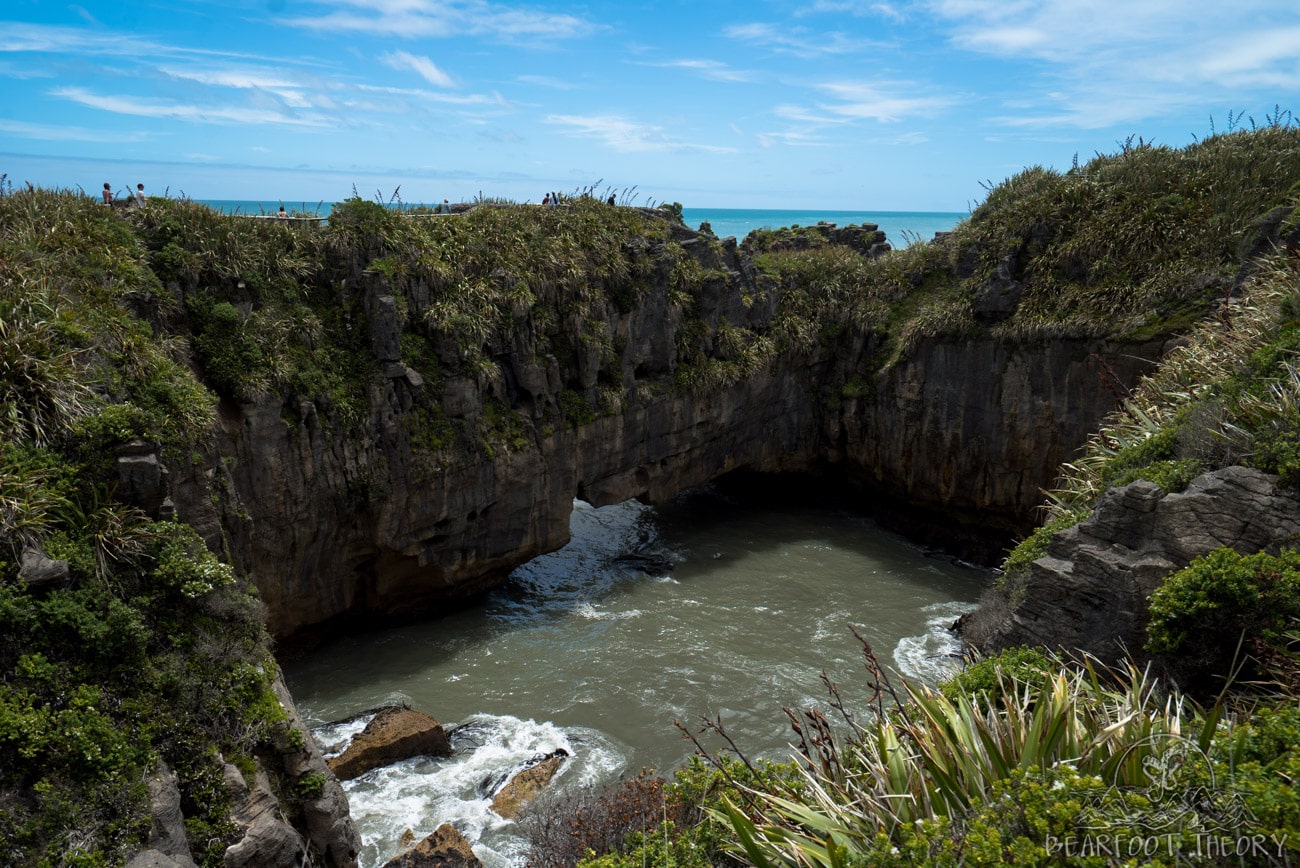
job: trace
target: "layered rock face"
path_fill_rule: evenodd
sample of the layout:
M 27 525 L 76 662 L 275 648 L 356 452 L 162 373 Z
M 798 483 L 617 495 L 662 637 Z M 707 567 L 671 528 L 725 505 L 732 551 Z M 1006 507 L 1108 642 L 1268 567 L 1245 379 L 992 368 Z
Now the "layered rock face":
M 989 651 L 1025 644 L 1044 645 L 1089 654 L 1105 662 L 1119 662 L 1127 653 L 1141 658 L 1146 639 L 1149 598 L 1169 574 L 1217 548 L 1228 547 L 1246 555 L 1264 551 L 1274 554 L 1300 536 L 1300 501 L 1290 492 L 1279 489 L 1276 477 L 1245 467 L 1233 466 L 1197 477 L 1184 492 L 1169 494 L 1153 483 L 1141 480 L 1106 493 L 1088 520 L 1053 536 L 1046 556 L 1033 563 L 1021 603 L 1006 616 L 985 615 L 992 622 L 969 637 Z
M 357 273 L 370 343 L 386 378 L 369 386 L 366 431 L 348 433 L 329 408 L 301 399 L 222 404 L 216 456 L 187 468 L 171 468 L 177 512 L 210 539 L 225 539 L 236 562 L 253 576 L 269 609 L 271 630 L 281 637 L 346 618 L 434 611 L 499 584 L 515 565 L 565 544 L 574 496 L 600 506 L 635 497 L 654 504 L 733 470 L 796 474 L 825 468 L 870 490 L 872 502 L 893 498 L 985 528 L 1024 531 L 1058 464 L 1079 446 L 1115 401 L 1093 362 L 1101 358 L 1129 383 L 1153 364 L 1160 347 L 1078 342 L 1014 346 L 991 339 L 923 341 L 900 361 L 876 372 L 869 361 L 877 343 L 870 333 L 802 352 L 785 351 L 732 384 L 693 390 L 675 381 L 687 345 L 701 346 L 710 360 L 730 359 L 724 331 L 735 327 L 760 335 L 773 326 L 782 288 L 760 274 L 730 239 L 721 243 L 679 228 L 680 244 L 711 276 L 695 294 L 689 323 L 666 275 L 623 309 L 609 301 L 595 313 L 616 352 L 585 349 L 558 360 L 535 311 L 515 310 L 513 331 L 493 338 L 492 357 L 501 375 L 485 382 L 461 371 L 453 342 L 435 339 L 441 371 L 437 382 L 401 358 L 397 294 L 417 316 L 428 287 L 391 283 L 380 274 Z M 493 405 L 522 420 L 522 436 L 495 450 L 463 441 L 433 453 L 421 445 L 421 409 L 435 405 L 464 430 L 481 430 Z M 839 386 L 858 371 L 871 371 L 870 397 L 839 400 Z M 548 424 L 576 396 L 593 416 Z
M 822 447 L 822 457 L 838 462 L 852 478 L 913 507 L 985 530 L 1021 531 L 1035 524 L 1035 511 L 1061 463 L 1076 451 L 1090 429 L 1115 403 L 1099 378 L 1101 360 L 1122 383 L 1134 383 L 1161 354 L 1161 345 L 1066 341 L 1037 346 L 1018 346 L 989 339 L 958 342 L 924 341 L 913 354 L 878 376 L 871 396 L 846 399 L 841 414 L 829 420 L 829 437 Z

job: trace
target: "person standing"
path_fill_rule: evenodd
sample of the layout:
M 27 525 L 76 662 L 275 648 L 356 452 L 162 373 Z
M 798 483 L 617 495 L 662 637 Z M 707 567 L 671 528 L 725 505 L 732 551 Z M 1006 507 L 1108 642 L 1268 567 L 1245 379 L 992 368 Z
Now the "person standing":
M 147 198 L 144 191 L 144 187 L 143 183 L 138 183 L 135 194 L 136 205 L 143 207 L 146 204 Z
M 111 206 L 113 203 L 113 195 L 110 182 L 105 182 L 101 194 L 103 203 Z

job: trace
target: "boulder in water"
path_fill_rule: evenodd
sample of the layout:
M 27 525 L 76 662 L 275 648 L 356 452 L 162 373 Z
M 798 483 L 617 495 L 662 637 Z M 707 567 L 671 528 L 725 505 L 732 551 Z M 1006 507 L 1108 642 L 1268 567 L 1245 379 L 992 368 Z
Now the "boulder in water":
M 481 868 L 482 863 L 473 852 L 468 842 L 456 828 L 449 824 L 443 824 L 414 847 L 407 850 L 385 863 L 383 868 Z
M 330 768 L 340 780 L 351 780 L 374 768 L 421 755 L 450 756 L 451 748 L 447 735 L 438 721 L 425 713 L 401 707 L 390 706 L 381 709 L 340 756 L 328 760 Z
M 499 815 L 508 819 L 514 819 L 522 807 L 534 799 L 541 790 L 553 779 L 568 756 L 567 750 L 559 749 L 516 774 L 493 798 L 491 809 Z

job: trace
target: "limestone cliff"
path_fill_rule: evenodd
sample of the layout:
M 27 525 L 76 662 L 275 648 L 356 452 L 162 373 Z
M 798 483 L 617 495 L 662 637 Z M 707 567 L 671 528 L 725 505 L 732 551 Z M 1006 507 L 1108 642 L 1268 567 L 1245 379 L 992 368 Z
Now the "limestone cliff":
M 987 652 L 1019 645 L 1040 645 L 1089 654 L 1105 662 L 1118 662 L 1127 655 L 1143 658 L 1150 596 L 1170 573 L 1223 546 L 1247 555 L 1264 550 L 1273 554 L 1300 539 L 1300 498 L 1294 490 L 1279 485 L 1277 477 L 1250 468 L 1232 466 L 1196 477 L 1184 492 L 1170 493 L 1150 481 L 1138 481 L 1106 493 L 1089 519 L 1052 537 L 1046 556 L 1035 561 L 1020 595 L 1023 600 L 1005 616 L 967 633 Z
M 517 564 L 566 543 L 573 497 L 601 505 L 636 497 L 654 504 L 735 469 L 772 473 L 828 471 L 855 482 L 871 502 L 905 501 L 910 508 L 1005 536 L 1030 527 L 1042 487 L 1115 402 L 1101 371 L 1126 383 L 1151 366 L 1162 345 L 1090 338 L 1017 343 L 986 332 L 922 340 L 891 364 L 879 364 L 886 332 L 867 330 L 848 339 L 773 349 L 739 376 L 694 388 L 683 372 L 736 362 L 747 349 L 727 342 L 740 329 L 755 343 L 776 330 L 788 284 L 760 272 L 736 246 L 676 226 L 673 243 L 705 276 L 685 302 L 663 267 L 629 305 L 617 285 L 587 313 L 585 326 L 609 337 L 604 347 L 562 356 L 545 307 L 519 308 L 488 344 L 491 377 L 467 369 L 453 335 L 433 331 L 436 365 L 403 356 L 401 330 L 423 321 L 432 293 L 427 285 L 362 269 L 344 278 L 381 376 L 366 383 L 367 420 L 361 430 L 347 430 L 328 405 L 299 396 L 222 401 L 212 463 L 173 469 L 178 512 L 214 536 L 224 527 L 233 557 L 258 583 L 274 633 L 283 636 L 342 618 L 429 611 L 493 587 Z M 422 420 L 443 412 L 449 432 L 480 432 L 438 449 L 427 448 Z M 845 398 L 845 382 L 866 376 L 868 385 Z M 492 425 L 514 429 L 494 442 Z

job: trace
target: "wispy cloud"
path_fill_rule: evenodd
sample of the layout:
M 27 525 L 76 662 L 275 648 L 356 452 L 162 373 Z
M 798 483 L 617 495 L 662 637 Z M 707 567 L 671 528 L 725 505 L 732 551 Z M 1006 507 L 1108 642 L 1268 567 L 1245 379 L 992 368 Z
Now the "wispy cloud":
M 623 152 L 684 151 L 720 153 L 734 153 L 734 148 L 686 143 L 667 135 L 661 126 L 640 123 L 615 115 L 586 116 L 570 115 L 549 115 L 546 122 L 566 127 L 575 135 L 597 139 L 612 149 Z
M 429 58 L 425 56 L 416 56 L 404 51 L 387 52 L 380 56 L 380 60 L 386 65 L 399 71 L 406 70 L 414 71 L 428 82 L 438 87 L 450 89 L 456 87 L 455 81 Z
M 556 90 L 565 91 L 579 89 L 579 85 L 575 84 L 574 82 L 549 76 L 529 74 L 517 76 L 515 80 L 521 83 L 544 87 Z
M 850 15 L 856 17 L 879 17 L 895 22 L 902 22 L 906 17 L 895 4 L 886 2 L 864 3 L 859 0 L 817 0 L 813 3 L 795 12 L 796 17 L 818 14 Z
M 707 79 L 717 81 L 739 83 L 757 81 L 760 75 L 751 71 L 737 70 L 720 61 L 701 59 L 681 59 L 681 60 L 652 63 L 646 63 L 642 65 L 664 68 L 680 69 L 694 72 Z
M 1203 106 L 1219 93 L 1241 92 L 1242 87 L 1294 91 L 1300 87 L 1300 33 L 1293 0 L 1237 0 L 1232 4 L 1191 4 L 1175 0 L 1094 0 L 1086 5 L 1068 0 L 935 0 L 930 5 L 955 47 L 1006 60 L 1032 59 L 1039 63 L 1038 71 L 1021 83 L 1021 92 L 1034 108 L 1000 118 L 1005 123 L 1021 126 L 1071 126 L 1096 128 L 1166 115 L 1171 107 Z
M 882 122 L 895 122 L 907 117 L 932 115 L 955 103 L 955 96 L 924 96 L 902 95 L 898 92 L 915 90 L 915 86 L 906 84 L 857 82 L 849 81 L 820 84 L 819 89 L 835 98 L 838 102 L 819 104 L 821 109 L 836 116 L 854 120 L 867 119 Z
M 850 38 L 839 32 L 816 33 L 802 27 L 792 27 L 763 23 L 749 23 L 729 26 L 723 31 L 728 37 L 763 47 L 779 53 L 786 53 L 805 58 L 826 55 L 846 54 L 864 50 L 875 44 L 871 40 Z
M 824 137 L 809 130 L 788 130 L 776 132 L 763 132 L 756 135 L 757 140 L 762 147 L 769 149 L 778 145 L 811 147 L 816 146 L 825 147 L 828 143 Z
M 910 146 L 923 144 L 930 141 L 930 137 L 923 133 L 914 130 L 904 132 L 891 136 L 874 137 L 868 140 L 871 144 L 879 145 L 896 146 L 904 145 Z
M 0 119 L 0 131 L 21 138 L 48 141 L 77 141 L 111 143 L 124 143 L 144 141 L 148 138 L 147 133 L 132 131 L 114 131 L 94 130 L 76 126 L 52 125 Z
M 415 88 L 403 88 L 388 86 L 358 84 L 353 87 L 357 92 L 384 94 L 403 97 L 409 97 L 443 104 L 467 106 L 497 106 L 503 108 L 511 108 L 512 104 L 499 93 L 483 94 L 450 94 Z
M 258 67 L 234 66 L 215 68 L 190 68 L 165 65 L 157 68 L 161 74 L 174 79 L 191 81 L 210 86 L 262 92 L 272 94 L 290 108 L 303 109 L 318 107 L 329 103 L 329 99 L 314 93 L 309 94 L 311 86 L 281 71 Z
M 338 33 L 352 32 L 404 37 L 427 37 L 444 38 L 463 34 L 495 37 L 515 41 L 534 39 L 565 39 L 588 36 L 601 29 L 597 25 L 573 15 L 510 7 L 477 0 L 322 0 L 323 4 L 336 10 L 317 16 L 305 15 L 281 19 L 282 23 L 292 26 Z
M 328 119 L 318 114 L 289 114 L 278 109 L 241 106 L 204 106 L 182 103 L 165 99 L 145 99 L 131 96 L 99 95 L 80 87 L 65 87 L 51 90 L 49 95 L 85 106 L 117 114 L 203 123 L 260 125 L 268 124 L 295 127 L 325 127 L 330 125 Z

